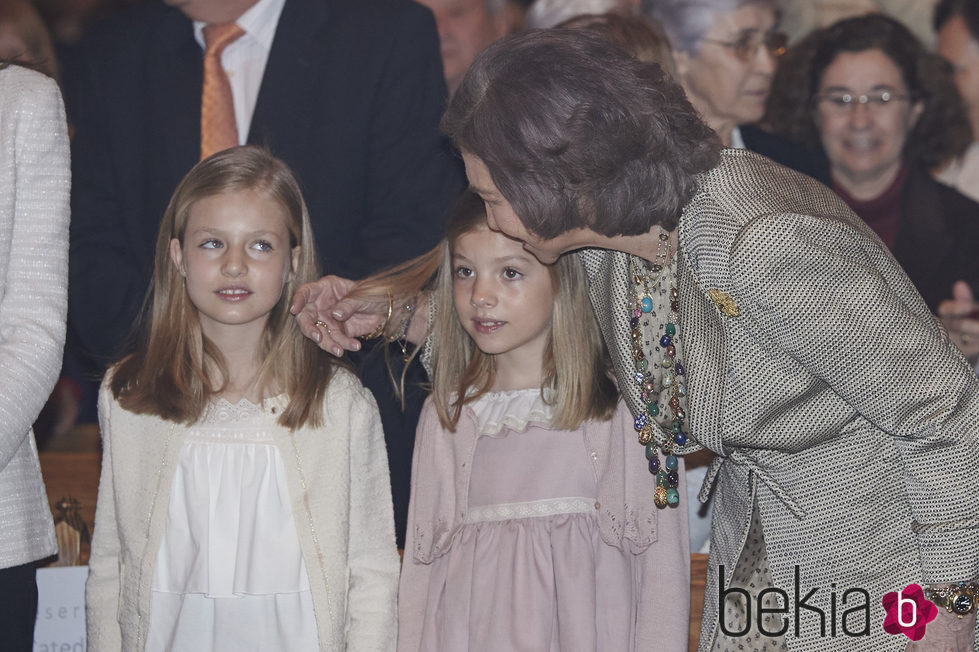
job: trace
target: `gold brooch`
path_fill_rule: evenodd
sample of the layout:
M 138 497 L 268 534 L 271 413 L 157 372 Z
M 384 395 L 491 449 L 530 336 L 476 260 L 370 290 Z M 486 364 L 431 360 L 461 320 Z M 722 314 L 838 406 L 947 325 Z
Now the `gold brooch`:
M 718 289 L 711 289 L 708 294 L 711 300 L 717 305 L 721 312 L 730 317 L 738 317 L 740 313 L 739 307 L 730 295 Z

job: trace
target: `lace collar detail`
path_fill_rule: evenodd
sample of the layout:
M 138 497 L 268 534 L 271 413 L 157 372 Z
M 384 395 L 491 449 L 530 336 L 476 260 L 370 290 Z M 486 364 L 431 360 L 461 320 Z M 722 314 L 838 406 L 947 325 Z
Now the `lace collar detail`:
M 530 426 L 549 428 L 553 415 L 553 407 L 544 402 L 539 388 L 517 390 L 487 393 L 467 406 L 472 413 L 476 424 L 476 436 L 498 436 L 505 429 L 524 433 Z
M 237 403 L 232 403 L 226 399 L 220 397 L 210 401 L 201 419 L 201 423 L 212 425 L 223 425 L 245 423 L 254 423 L 266 417 L 277 417 L 282 408 L 282 395 L 264 400 L 261 404 L 256 404 L 245 398 L 240 399 Z

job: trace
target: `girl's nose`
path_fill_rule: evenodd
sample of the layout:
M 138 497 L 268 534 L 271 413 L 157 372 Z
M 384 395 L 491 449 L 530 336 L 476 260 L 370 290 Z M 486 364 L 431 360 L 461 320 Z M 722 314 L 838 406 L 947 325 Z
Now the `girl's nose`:
M 475 307 L 490 307 L 496 304 L 495 294 L 490 283 L 481 281 L 478 277 L 473 284 L 471 298 L 471 304 Z
M 245 254 L 232 248 L 226 254 L 222 270 L 225 275 L 232 277 L 237 277 L 243 275 L 247 270 L 247 265 L 245 259 Z

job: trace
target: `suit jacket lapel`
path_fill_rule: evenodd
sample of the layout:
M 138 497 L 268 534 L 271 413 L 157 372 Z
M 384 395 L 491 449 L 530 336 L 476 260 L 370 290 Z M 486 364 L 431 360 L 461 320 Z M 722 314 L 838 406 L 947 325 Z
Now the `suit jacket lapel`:
M 589 295 L 619 381 L 621 395 L 634 415 L 643 414 L 645 410 L 638 386 L 630 380 L 635 364 L 632 357 L 630 333 L 626 319 L 626 311 L 630 301 L 631 281 L 629 275 L 628 255 L 621 252 L 597 249 L 589 249 L 579 252 L 589 278 Z
M 702 286 L 686 248 L 696 237 L 694 220 L 685 211 L 680 221 L 677 278 L 680 306 L 679 331 L 687 377 L 688 399 L 688 425 L 691 436 L 703 446 L 719 454 L 723 454 L 723 392 L 726 379 L 727 352 L 726 333 L 720 311 L 706 295 L 710 289 Z
M 187 171 L 200 159 L 200 105 L 203 74 L 202 65 L 203 52 L 194 38 L 192 22 L 175 8 L 162 23 L 156 35 L 159 45 L 150 56 L 159 57 L 147 68 L 151 71 L 148 97 L 155 98 L 153 105 L 149 107 L 150 118 L 145 128 L 154 130 L 148 142 L 155 143 L 153 155 L 166 163 L 160 169 L 174 171 L 175 179 L 159 180 L 172 190 Z
M 636 366 L 632 353 L 631 334 L 627 317 L 627 308 L 632 298 L 632 280 L 630 270 L 629 256 L 622 252 L 598 249 L 586 249 L 578 253 L 585 267 L 589 280 L 589 296 L 616 372 L 620 393 L 634 416 L 646 413 L 646 406 L 640 395 L 640 389 L 633 380 Z M 683 299 L 684 290 L 681 286 L 681 317 L 679 327 L 682 346 L 686 347 L 688 337 L 684 334 Z M 687 444 L 677 448 L 682 455 L 701 448 L 691 439 Z M 661 431 L 657 435 L 657 441 L 662 441 L 668 435 Z M 681 276 L 677 283 L 684 283 Z M 688 359 L 690 353 L 683 353 Z M 695 440 L 697 433 L 692 433 Z M 687 365 L 688 378 L 690 373 Z
M 291 159 L 290 153 L 304 151 L 317 119 L 313 97 L 316 90 L 315 62 L 323 60 L 315 50 L 328 47 L 328 40 L 320 33 L 326 24 L 331 4 L 323 0 L 287 0 L 281 13 L 267 62 L 249 132 L 248 143 L 273 147 L 274 152 L 287 160 Z

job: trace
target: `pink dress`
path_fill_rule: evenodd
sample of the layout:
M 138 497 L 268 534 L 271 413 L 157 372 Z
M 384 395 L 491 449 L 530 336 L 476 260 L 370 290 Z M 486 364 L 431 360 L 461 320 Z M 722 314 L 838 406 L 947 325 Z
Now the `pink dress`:
M 471 431 L 462 423 L 455 433 L 421 431 L 431 425 L 432 405 L 426 404 L 416 446 L 412 501 L 400 595 L 402 615 L 399 651 L 448 651 L 619 652 L 651 649 L 646 633 L 658 631 L 656 650 L 686 650 L 688 588 L 685 510 L 671 510 L 658 514 L 644 510 L 649 531 L 636 524 L 622 523 L 618 534 L 632 542 L 607 543 L 617 532 L 604 532 L 600 519 L 603 498 L 600 483 L 622 484 L 627 474 L 603 472 L 601 461 L 611 451 L 595 444 L 597 426 L 601 436 L 633 439 L 625 452 L 645 467 L 643 450 L 631 432 L 621 432 L 622 418 L 570 432 L 549 429 L 550 410 L 535 389 L 484 395 L 464 413 Z M 419 506 L 430 503 L 426 484 L 417 481 L 431 474 L 448 475 L 466 500 L 455 500 L 455 520 L 445 546 L 433 552 L 427 564 L 422 521 L 435 515 L 420 513 Z M 429 437 L 447 438 L 456 451 L 451 467 L 425 447 Z M 643 467 L 634 476 L 652 505 L 653 476 Z M 651 581 L 659 598 L 656 608 L 649 609 Z

